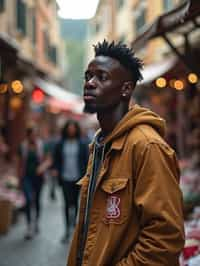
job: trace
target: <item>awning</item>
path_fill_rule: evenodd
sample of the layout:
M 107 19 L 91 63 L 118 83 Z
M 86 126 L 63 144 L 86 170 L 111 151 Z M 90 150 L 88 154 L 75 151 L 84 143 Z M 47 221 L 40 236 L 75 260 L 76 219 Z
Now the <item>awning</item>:
M 19 46 L 16 41 L 7 34 L 2 32 L 0 34 L 0 41 L 1 45 L 2 45 L 6 47 L 12 52 L 17 53 L 19 50 Z
M 147 65 L 146 68 L 144 65 L 144 69 L 142 70 L 143 80 L 137 85 L 141 85 L 152 82 L 154 80 L 159 77 L 163 75 L 167 72 L 176 64 L 177 60 L 177 59 L 173 57 L 166 60 L 161 61 L 163 62 L 159 62 Z
M 82 113 L 83 107 L 83 102 L 81 97 L 71 92 L 67 91 L 63 88 L 51 82 L 39 78 L 35 79 L 34 84 L 42 90 L 48 95 L 51 96 L 47 101 L 47 102 L 51 107 L 59 109 L 65 111 L 71 111 L 77 113 Z
M 200 1 L 198 0 L 191 0 L 183 3 L 176 8 L 169 12 L 165 13 L 165 14 L 158 17 L 151 26 L 149 26 L 147 30 L 140 35 L 133 41 L 132 46 L 133 50 L 138 50 L 142 47 L 150 40 L 156 37 L 158 37 L 162 36 L 167 33 L 175 31 L 178 28 L 182 26 L 187 22 L 192 22 L 193 26 L 194 29 L 200 26 L 200 18 L 198 18 L 198 16 L 200 17 Z M 191 27 L 188 31 L 192 31 Z

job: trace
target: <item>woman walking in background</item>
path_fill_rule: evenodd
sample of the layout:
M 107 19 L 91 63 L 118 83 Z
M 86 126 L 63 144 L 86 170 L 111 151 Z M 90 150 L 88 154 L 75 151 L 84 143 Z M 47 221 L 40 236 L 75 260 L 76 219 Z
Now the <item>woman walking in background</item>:
M 61 139 L 57 145 L 55 149 L 54 160 L 54 166 L 57 171 L 60 184 L 63 192 L 65 221 L 66 224 L 64 236 L 61 242 L 65 243 L 69 236 L 69 227 L 75 224 L 78 207 L 78 203 L 79 189 L 76 183 L 85 173 L 88 159 L 88 142 L 81 137 L 81 129 L 78 123 L 73 120 L 69 120 L 65 125 L 62 130 Z M 72 206 L 74 210 L 74 215 L 73 219 L 70 219 L 69 210 Z
M 22 189 L 24 193 L 26 202 L 25 205 L 25 211 L 27 223 L 27 232 L 24 239 L 30 239 L 33 237 L 33 233 L 39 233 L 39 221 L 41 210 L 41 194 L 43 183 L 43 174 L 46 167 L 46 162 L 43 166 L 45 157 L 44 146 L 42 140 L 37 137 L 35 128 L 28 128 L 26 132 L 26 136 L 24 141 L 22 143 L 19 148 L 19 158 L 18 173 L 21 183 Z M 35 208 L 35 218 L 33 221 L 32 209 Z

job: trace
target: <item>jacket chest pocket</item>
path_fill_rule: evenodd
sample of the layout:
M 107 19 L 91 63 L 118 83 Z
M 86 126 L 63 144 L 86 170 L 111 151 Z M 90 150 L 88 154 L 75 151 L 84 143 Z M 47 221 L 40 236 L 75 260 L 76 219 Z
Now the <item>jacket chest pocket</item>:
M 101 188 L 103 191 L 103 222 L 107 224 L 121 224 L 125 222 L 125 221 L 128 217 L 128 210 L 130 206 L 128 206 L 129 198 L 129 179 L 117 178 L 111 178 L 107 180 L 102 181 Z

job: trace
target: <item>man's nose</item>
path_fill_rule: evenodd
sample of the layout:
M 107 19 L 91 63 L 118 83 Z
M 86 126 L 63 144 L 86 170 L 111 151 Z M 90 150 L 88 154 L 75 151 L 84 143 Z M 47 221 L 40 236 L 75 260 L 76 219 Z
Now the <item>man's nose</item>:
M 94 76 L 92 77 L 87 81 L 87 85 L 90 87 L 95 88 L 96 86 L 96 77 Z

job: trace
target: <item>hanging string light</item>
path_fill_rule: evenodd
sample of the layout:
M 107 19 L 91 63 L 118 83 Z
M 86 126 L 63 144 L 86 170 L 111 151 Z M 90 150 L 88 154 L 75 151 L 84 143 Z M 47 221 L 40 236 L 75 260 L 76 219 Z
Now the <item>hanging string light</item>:
M 0 94 L 5 94 L 8 90 L 8 84 L 6 83 L 0 82 Z
M 11 83 L 11 87 L 14 93 L 19 94 L 23 92 L 24 88 L 24 87 L 21 81 L 19 80 L 15 80 Z
M 22 99 L 20 97 L 16 96 L 15 96 L 11 98 L 9 104 L 10 107 L 14 110 L 15 110 L 19 109 L 22 105 Z
M 155 82 L 157 87 L 159 88 L 163 88 L 166 87 L 167 83 L 166 79 L 163 77 L 161 77 L 155 80 L 157 81 Z
M 190 73 L 188 76 L 188 81 L 192 84 L 194 84 L 198 82 L 198 76 L 194 73 Z
M 176 80 L 174 83 L 174 88 L 177 90 L 183 90 L 184 88 L 184 84 L 182 80 Z

